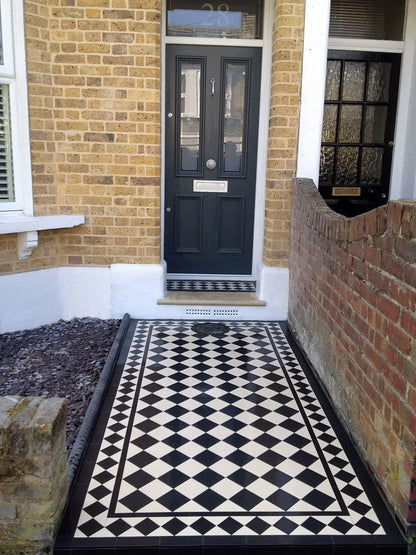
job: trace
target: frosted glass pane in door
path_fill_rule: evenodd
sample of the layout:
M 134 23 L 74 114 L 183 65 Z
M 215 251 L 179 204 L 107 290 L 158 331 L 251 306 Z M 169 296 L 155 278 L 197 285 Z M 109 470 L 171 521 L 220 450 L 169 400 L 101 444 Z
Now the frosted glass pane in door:
M 370 62 L 368 71 L 367 84 L 367 101 L 374 102 L 387 102 L 389 99 L 390 79 L 391 71 L 391 63 L 381 62 Z
M 338 115 L 338 105 L 326 104 L 324 107 L 324 114 L 322 136 L 322 142 L 334 142 L 336 139 L 337 115 Z
M 337 60 L 328 60 L 327 69 L 326 81 L 325 100 L 329 101 L 331 100 L 335 101 L 339 99 L 340 84 L 341 66 L 341 61 Z
M 181 76 L 180 105 L 181 114 L 180 117 L 180 171 L 198 171 L 200 151 L 200 134 L 201 130 L 200 113 L 201 91 L 201 62 L 195 62 L 181 61 Z
M 245 140 L 244 134 L 246 109 L 246 87 L 247 63 L 226 63 L 225 68 L 224 99 L 224 129 L 223 146 L 224 172 L 241 172 L 243 168 L 243 159 Z
M 358 166 L 358 162 L 359 148 L 351 147 L 339 147 L 337 153 L 337 179 L 336 181 L 338 185 L 356 185 L 358 181 L 358 174 L 357 170 Z
M 341 117 L 339 133 L 339 142 L 344 143 L 356 143 L 360 142 L 363 105 L 343 105 L 341 109 Z
M 387 106 L 377 106 L 367 105 L 366 110 L 366 114 L 364 128 L 364 143 L 385 143 L 385 135 L 387 116 Z
M 380 148 L 363 148 L 362 159 L 360 184 L 368 186 L 381 184 L 382 167 L 383 161 L 384 149 Z
M 322 146 L 321 150 L 320 167 L 320 184 L 332 184 L 334 181 L 334 169 L 335 149 L 334 147 Z
M 364 100 L 366 69 L 366 63 L 358 61 L 347 61 L 344 66 L 343 83 L 343 90 L 342 101 L 360 101 Z

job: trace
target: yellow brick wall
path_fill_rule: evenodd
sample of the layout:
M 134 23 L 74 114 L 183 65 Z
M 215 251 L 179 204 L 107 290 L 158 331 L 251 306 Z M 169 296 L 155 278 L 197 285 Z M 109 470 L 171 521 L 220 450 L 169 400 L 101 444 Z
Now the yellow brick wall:
M 296 172 L 296 165 L 301 79 L 304 18 L 304 0 L 274 0 L 274 19 L 272 68 L 271 79 L 271 99 L 267 173 L 266 184 L 265 227 L 264 237 L 263 260 L 266 266 L 286 267 L 288 264 L 290 196 L 293 178 Z
M 158 263 L 160 259 L 160 172 L 161 0 L 25 0 L 26 39 L 34 203 L 35 215 L 62 214 L 85 214 L 86 224 L 72 229 L 39 232 L 39 245 L 28 259 L 19 261 L 17 253 L 17 235 L 0 236 L 0 274 L 63 265 L 107 265 L 115 263 Z M 269 266 L 286 266 L 288 257 L 290 188 L 295 173 L 300 90 L 304 0 L 275 0 L 270 122 L 267 176 L 264 246 L 264 263 Z
M 158 0 L 25 0 L 26 45 L 27 53 L 34 205 L 35 215 L 60 214 L 85 214 L 87 224 L 72 229 L 39 233 L 39 245 L 26 261 L 17 260 L 17 235 L 0 236 L 0 271 L 4 273 L 66 264 L 158 263 L 160 259 L 160 36 L 161 4 Z

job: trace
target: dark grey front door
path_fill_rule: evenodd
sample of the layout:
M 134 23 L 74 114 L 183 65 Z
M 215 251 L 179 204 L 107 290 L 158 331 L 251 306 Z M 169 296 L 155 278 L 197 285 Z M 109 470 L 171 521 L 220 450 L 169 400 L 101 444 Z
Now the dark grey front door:
M 165 180 L 165 257 L 168 273 L 225 274 L 251 274 L 254 215 L 261 56 L 261 49 L 208 46 L 168 45 L 166 60 L 166 157 Z

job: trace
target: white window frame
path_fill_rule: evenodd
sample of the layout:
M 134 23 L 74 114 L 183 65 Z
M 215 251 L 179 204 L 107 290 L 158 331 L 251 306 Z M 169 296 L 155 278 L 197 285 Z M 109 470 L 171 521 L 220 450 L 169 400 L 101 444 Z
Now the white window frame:
M 13 216 L 20 215 L 33 216 L 32 179 L 30 149 L 29 122 L 26 64 L 24 33 L 24 0 L 0 0 L 3 55 L 3 64 L 0 64 L 0 84 L 5 84 L 9 86 L 10 111 L 10 118 L 12 141 L 13 175 L 14 187 L 14 200 L 9 202 L 0 202 L 0 214 L 4 216 L 8 215 Z

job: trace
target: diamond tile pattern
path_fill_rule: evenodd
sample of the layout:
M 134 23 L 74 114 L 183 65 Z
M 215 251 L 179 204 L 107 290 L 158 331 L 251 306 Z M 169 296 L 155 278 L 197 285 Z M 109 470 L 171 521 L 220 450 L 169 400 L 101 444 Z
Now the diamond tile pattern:
M 252 281 L 222 280 L 183 280 L 167 279 L 167 291 L 194 291 L 207 292 L 211 291 L 216 292 L 256 292 L 256 282 Z
M 357 475 L 296 357 L 277 323 L 227 322 L 228 329 L 222 337 L 197 334 L 192 329 L 194 322 L 139 322 L 133 337 L 75 531 L 75 538 L 125 538 L 187 536 L 339 536 L 347 535 L 370 536 L 384 535 L 385 531 Z

